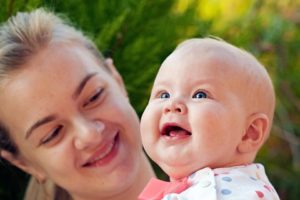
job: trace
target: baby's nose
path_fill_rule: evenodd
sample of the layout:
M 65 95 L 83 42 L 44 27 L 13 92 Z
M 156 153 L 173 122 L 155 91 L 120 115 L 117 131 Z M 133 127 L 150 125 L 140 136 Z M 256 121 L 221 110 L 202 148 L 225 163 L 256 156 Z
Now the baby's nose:
M 180 114 L 186 114 L 187 110 L 187 107 L 183 101 L 179 100 L 170 100 L 169 104 L 168 102 L 167 104 L 164 108 L 164 113 L 168 113 L 170 112 Z

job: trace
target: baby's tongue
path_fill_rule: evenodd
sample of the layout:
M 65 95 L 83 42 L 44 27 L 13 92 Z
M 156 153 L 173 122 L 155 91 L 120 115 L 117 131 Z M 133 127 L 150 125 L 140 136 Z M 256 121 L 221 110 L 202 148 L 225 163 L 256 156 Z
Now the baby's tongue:
M 174 130 L 170 131 L 169 135 L 171 136 L 169 137 L 175 138 L 179 138 L 177 139 L 182 138 L 184 138 L 190 135 L 188 132 L 182 129 L 178 130 Z

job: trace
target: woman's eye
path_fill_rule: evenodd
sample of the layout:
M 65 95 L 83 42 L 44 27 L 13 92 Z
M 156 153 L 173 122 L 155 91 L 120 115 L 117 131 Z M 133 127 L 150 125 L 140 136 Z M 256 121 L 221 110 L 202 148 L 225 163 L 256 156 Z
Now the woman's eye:
M 201 99 L 202 98 L 207 98 L 207 94 L 206 93 L 202 91 L 199 91 L 195 93 L 192 97 L 193 98 Z
M 170 98 L 170 94 L 167 92 L 162 92 L 159 97 L 159 98 L 163 99 Z
M 42 140 L 40 143 L 40 145 L 43 145 L 48 143 L 54 139 L 60 134 L 61 130 L 63 127 L 61 124 L 60 126 L 56 127 L 53 131 L 44 138 Z
M 85 102 L 84 106 L 83 104 L 84 107 L 98 100 L 100 97 L 103 91 L 103 88 L 99 88 L 94 95 L 89 98 L 87 102 Z

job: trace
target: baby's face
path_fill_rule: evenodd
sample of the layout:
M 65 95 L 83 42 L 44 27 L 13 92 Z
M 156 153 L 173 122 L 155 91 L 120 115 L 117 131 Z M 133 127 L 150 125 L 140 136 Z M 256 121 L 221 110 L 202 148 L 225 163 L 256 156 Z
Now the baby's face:
M 145 149 L 151 158 L 172 178 L 180 178 L 188 175 L 197 170 L 208 166 L 213 168 L 233 165 L 239 162 L 239 154 L 237 151 L 237 146 L 241 140 L 244 131 L 246 127 L 246 113 L 244 104 L 241 97 L 242 91 L 237 81 L 239 77 L 234 76 L 236 70 L 233 70 L 235 62 L 230 58 L 226 58 L 226 55 L 221 52 L 200 52 L 183 48 L 175 51 L 168 57 L 162 65 L 154 83 L 149 103 L 143 114 L 141 122 L 141 127 L 142 139 Z

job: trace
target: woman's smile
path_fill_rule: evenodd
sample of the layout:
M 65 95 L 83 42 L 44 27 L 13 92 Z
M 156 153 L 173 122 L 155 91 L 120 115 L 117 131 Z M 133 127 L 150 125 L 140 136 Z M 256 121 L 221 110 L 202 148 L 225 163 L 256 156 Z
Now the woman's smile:
M 117 132 L 111 141 L 107 142 L 104 146 L 99 148 L 92 157 L 88 159 L 88 161 L 84 164 L 81 166 L 86 167 L 99 167 L 104 166 L 114 159 L 118 152 L 119 142 L 119 132 Z

